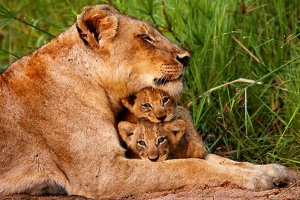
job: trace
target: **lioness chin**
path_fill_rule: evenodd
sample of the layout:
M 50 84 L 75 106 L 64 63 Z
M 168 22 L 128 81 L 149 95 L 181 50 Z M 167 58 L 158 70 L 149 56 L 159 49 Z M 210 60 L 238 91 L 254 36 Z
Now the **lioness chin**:
M 1 74 L 0 81 L 0 194 L 26 193 L 31 194 L 57 194 L 80 195 L 92 198 L 118 197 L 147 192 L 179 188 L 190 185 L 208 185 L 213 181 L 215 185 L 228 182 L 253 190 L 261 190 L 272 188 L 274 183 L 288 181 L 289 177 L 284 167 L 276 164 L 264 165 L 255 165 L 232 162 L 222 162 L 223 158 L 216 156 L 208 156 L 207 160 L 195 159 L 182 159 L 153 163 L 140 160 L 126 159 L 117 134 L 115 118 L 121 107 L 120 99 L 149 86 L 164 90 L 174 97 L 179 96 L 182 91 L 181 79 L 189 54 L 183 49 L 172 43 L 164 37 L 148 23 L 122 14 L 110 6 L 98 5 L 91 7 L 86 7 L 73 26 L 36 51 L 16 61 Z

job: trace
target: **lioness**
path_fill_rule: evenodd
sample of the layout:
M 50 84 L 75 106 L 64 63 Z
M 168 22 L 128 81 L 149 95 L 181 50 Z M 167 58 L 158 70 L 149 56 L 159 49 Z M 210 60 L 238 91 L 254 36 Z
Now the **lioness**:
M 183 120 L 177 119 L 171 122 L 165 123 L 153 123 L 149 121 L 144 119 L 140 119 L 137 123 L 133 123 L 126 121 L 121 121 L 118 125 L 118 130 L 121 137 L 126 144 L 128 149 L 128 154 L 126 155 L 130 158 L 139 158 L 152 161 L 154 162 L 159 161 L 163 161 L 169 158 L 174 158 L 174 151 L 178 145 L 179 142 L 184 134 L 186 124 Z M 179 150 L 183 150 L 182 148 Z
M 179 118 L 185 121 L 186 127 L 184 132 L 184 136 L 173 154 L 172 158 L 202 158 L 205 154 L 205 147 L 203 142 L 200 136 L 194 127 L 193 122 L 188 111 L 182 107 L 176 105 L 177 101 L 174 99 L 166 92 L 156 88 L 146 87 L 141 90 L 135 94 L 133 94 L 128 97 L 121 100 L 123 105 L 129 110 L 121 113 L 121 120 L 129 121 L 133 122 L 137 121 L 135 117 L 139 119 L 144 118 L 149 120 L 155 123 L 167 122 L 175 118 Z M 145 130 L 148 132 L 151 130 Z
M 228 182 L 253 190 L 262 190 L 274 187 L 274 183 L 288 181 L 290 177 L 285 167 L 276 164 L 262 165 L 254 165 L 250 164 L 245 167 L 242 163 L 230 163 L 214 162 L 216 158 L 206 160 L 198 159 L 179 159 L 162 162 L 147 162 L 137 159 L 127 159 L 118 139 L 115 118 L 121 107 L 121 99 L 149 86 L 167 91 L 173 98 L 182 92 L 183 86 L 181 78 L 189 56 L 188 52 L 166 39 L 148 23 L 122 14 L 110 6 L 98 5 L 91 7 L 86 7 L 73 26 L 36 51 L 18 60 L 8 67 L 0 77 L 0 194 L 24 193 L 33 194 L 53 193 L 85 196 L 91 198 L 111 198 L 153 191 L 179 188 L 190 185 L 220 184 Z

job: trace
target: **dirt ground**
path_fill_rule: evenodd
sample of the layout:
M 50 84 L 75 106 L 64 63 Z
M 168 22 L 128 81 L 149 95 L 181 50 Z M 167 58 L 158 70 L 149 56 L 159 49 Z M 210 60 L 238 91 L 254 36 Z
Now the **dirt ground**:
M 277 188 L 265 191 L 258 191 L 260 192 L 251 191 L 239 188 L 233 185 L 228 184 L 223 186 L 211 187 L 213 186 L 208 187 L 204 186 L 199 187 L 195 186 L 187 188 L 183 188 L 175 190 L 147 193 L 136 196 L 125 197 L 118 200 L 229 200 L 249 200 L 254 200 L 256 199 L 261 200 L 265 200 L 269 199 L 274 200 L 300 200 L 300 173 L 295 172 L 291 172 L 291 173 L 295 182 L 282 188 Z M 87 198 L 78 196 L 45 196 L 41 197 L 35 196 L 31 196 L 20 194 L 21 195 L 0 196 L 0 200 L 65 200 L 87 200 Z
M 256 199 L 263 200 L 267 199 L 288 200 L 295 200 L 300 199 L 300 186 L 296 186 L 291 188 L 278 189 L 274 189 L 265 191 L 257 192 L 245 190 L 228 186 L 224 186 L 222 187 L 211 187 L 203 189 L 196 189 L 161 192 L 145 194 L 138 196 L 139 197 L 126 198 L 126 200 L 136 200 L 136 199 L 140 200 L 144 199 L 159 200 L 214 200 L 225 200 L 229 199 L 240 200 L 245 200 L 249 199 L 253 200 Z

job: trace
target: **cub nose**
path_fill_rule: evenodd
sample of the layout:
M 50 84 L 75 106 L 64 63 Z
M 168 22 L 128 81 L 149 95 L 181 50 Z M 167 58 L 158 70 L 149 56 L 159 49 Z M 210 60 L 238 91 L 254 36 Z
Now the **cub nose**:
M 188 64 L 190 57 L 189 53 L 187 52 L 186 52 L 182 54 L 177 54 L 176 56 L 176 60 L 180 62 L 184 67 Z
M 162 121 L 166 119 L 167 115 L 163 115 L 165 116 L 155 117 L 159 120 Z

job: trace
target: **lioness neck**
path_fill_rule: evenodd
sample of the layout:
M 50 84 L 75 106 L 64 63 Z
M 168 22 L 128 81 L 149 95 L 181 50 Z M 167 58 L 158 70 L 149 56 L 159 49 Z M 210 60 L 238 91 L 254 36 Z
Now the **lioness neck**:
M 78 33 L 75 24 L 71 28 L 62 33 L 50 42 L 34 52 L 31 55 L 21 58 L 11 65 L 3 72 L 2 77 L 4 81 L 11 80 L 15 80 L 8 83 L 13 90 L 21 95 L 26 95 L 22 89 L 13 86 L 18 82 L 22 82 L 29 87 L 26 89 L 35 90 L 41 90 L 45 84 L 52 85 L 55 89 L 55 85 L 59 85 L 60 91 L 64 91 L 63 87 L 67 90 L 73 90 L 78 91 L 77 97 L 81 98 L 86 104 L 96 106 L 95 104 L 87 101 L 93 101 L 98 97 L 97 93 L 105 93 L 109 100 L 106 104 L 107 105 L 112 108 L 113 113 L 119 112 L 121 105 L 119 99 L 126 94 L 136 92 L 130 90 L 124 82 L 126 82 L 126 75 L 117 73 L 113 74 L 111 72 L 113 66 L 108 65 L 105 63 L 110 63 L 109 58 L 101 55 L 101 52 L 96 51 L 82 41 Z M 85 97 L 81 95 L 83 90 L 93 93 L 94 99 Z M 101 105 L 105 105 L 103 101 Z

